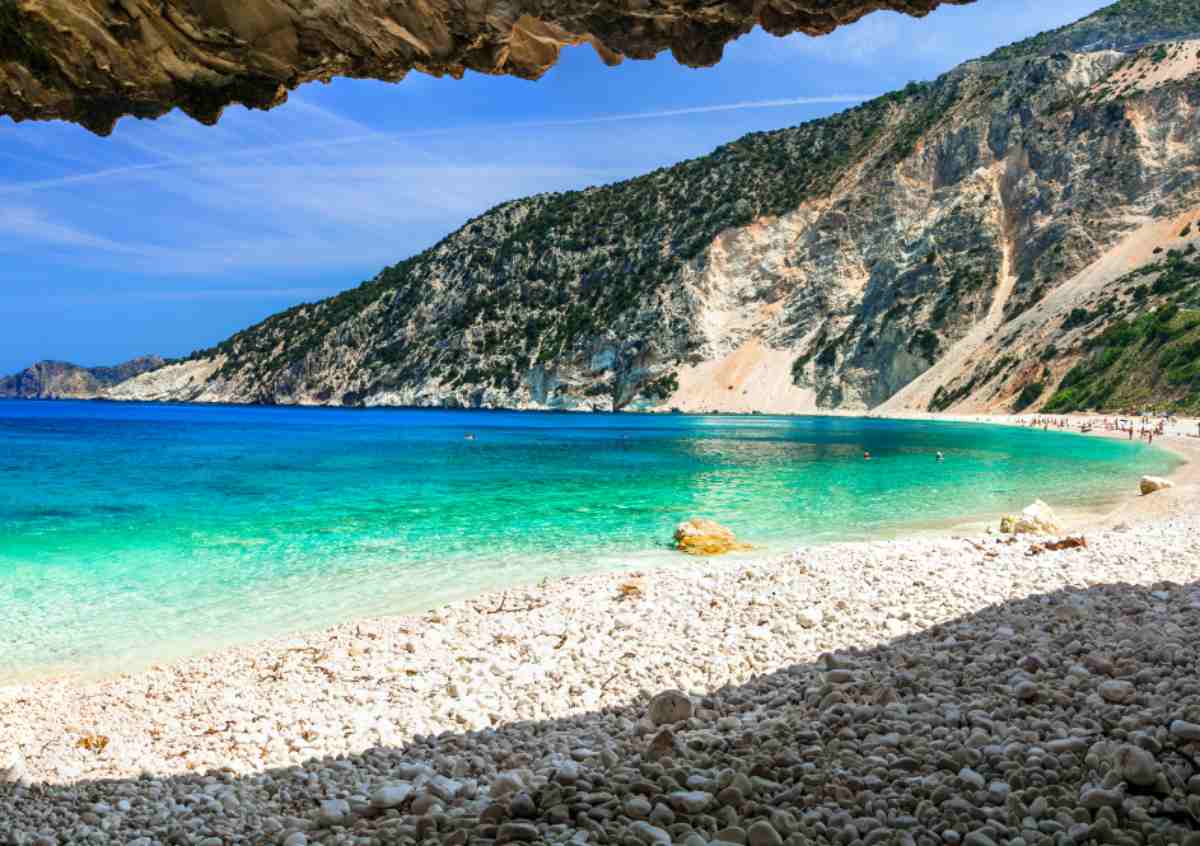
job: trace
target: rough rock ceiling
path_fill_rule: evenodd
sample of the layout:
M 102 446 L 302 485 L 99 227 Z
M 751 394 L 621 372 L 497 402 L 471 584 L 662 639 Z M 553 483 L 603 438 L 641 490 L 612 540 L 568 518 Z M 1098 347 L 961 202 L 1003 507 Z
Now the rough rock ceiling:
M 941 4 L 966 4 L 975 0 L 549 0 L 0 0 L 0 114 L 16 119 L 64 119 L 106 135 L 121 116 L 156 117 L 177 106 L 204 124 L 216 122 L 225 106 L 234 102 L 265 110 L 284 101 L 289 90 L 310 81 L 342 76 L 398 81 L 411 70 L 458 77 L 468 70 L 536 79 L 555 63 L 562 46 L 590 42 L 607 63 L 616 64 L 625 57 L 645 59 L 669 48 L 678 61 L 695 67 L 718 63 L 725 44 L 759 25 L 776 36 L 799 32 L 822 36 L 873 11 L 889 9 L 922 17 Z

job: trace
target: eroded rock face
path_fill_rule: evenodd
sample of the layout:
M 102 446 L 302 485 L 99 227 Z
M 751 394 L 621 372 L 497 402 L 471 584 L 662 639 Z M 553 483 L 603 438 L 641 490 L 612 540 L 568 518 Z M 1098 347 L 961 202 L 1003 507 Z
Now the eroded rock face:
M 758 0 L 697 5 L 673 0 L 648 0 L 642 3 L 517 0 L 511 3 L 448 3 L 443 0 L 343 0 L 319 3 L 278 0 L 7 0 L 0 5 L 0 113 L 16 119 L 65 119 L 106 135 L 120 116 L 156 117 L 177 106 L 204 123 L 213 123 L 231 102 L 265 110 L 285 101 L 288 91 L 306 82 L 341 76 L 399 81 L 411 70 L 458 77 L 467 70 L 535 79 L 556 62 L 562 46 L 591 42 L 606 63 L 617 64 L 624 57 L 648 59 L 668 48 L 680 62 L 697 67 L 718 63 L 725 44 L 759 26 L 778 36 L 798 32 L 821 36 L 876 10 L 887 9 L 922 16 L 943 3 L 964 4 L 974 0 Z

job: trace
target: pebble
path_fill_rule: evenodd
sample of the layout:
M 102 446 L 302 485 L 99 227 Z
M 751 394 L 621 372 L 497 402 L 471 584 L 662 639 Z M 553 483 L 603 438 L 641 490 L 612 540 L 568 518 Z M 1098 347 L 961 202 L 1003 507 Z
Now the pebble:
M 748 846 L 783 846 L 784 840 L 770 823 L 760 820 L 751 824 L 746 833 Z
M 649 717 L 652 723 L 656 726 L 672 725 L 688 719 L 692 716 L 693 706 L 689 697 L 681 691 L 673 690 L 668 690 L 657 695 L 652 699 L 649 708 Z
M 653 808 L 650 802 L 640 796 L 635 796 L 626 800 L 623 806 L 625 814 L 635 820 L 640 820 L 648 818 Z
M 318 822 L 324 826 L 338 826 L 343 825 L 351 820 L 351 809 L 349 803 L 343 799 L 324 800 L 319 805 Z
M 1154 756 L 1145 750 L 1131 745 L 1123 745 L 1117 753 L 1117 765 L 1121 775 L 1127 782 L 1141 786 L 1148 786 L 1156 783 L 1159 773 L 1159 765 Z
M 1102 683 L 1099 687 L 1100 694 L 1105 701 L 1117 704 L 1130 704 L 1136 699 L 1136 690 L 1134 685 L 1129 682 L 1121 680 L 1110 680 Z
M 670 834 L 663 829 L 642 821 L 631 823 L 630 829 L 631 833 L 643 843 L 652 846 L 655 844 L 665 844 L 665 846 L 670 846 L 672 840 Z
M 386 810 L 400 807 L 410 798 L 413 792 L 412 786 L 407 784 L 400 784 L 396 785 L 385 785 L 375 790 L 371 795 L 370 803 L 373 808 Z
M 1185 741 L 1192 742 L 1200 742 L 1200 724 L 1185 721 L 1177 719 L 1171 722 L 1169 729 L 1172 735 Z

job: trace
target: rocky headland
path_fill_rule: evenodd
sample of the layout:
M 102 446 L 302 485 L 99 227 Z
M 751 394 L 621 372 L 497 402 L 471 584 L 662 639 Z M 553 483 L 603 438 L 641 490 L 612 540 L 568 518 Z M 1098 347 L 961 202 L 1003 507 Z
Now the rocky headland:
M 420 843 L 723 844 L 891 843 L 1037 846 L 1068 843 L 1195 844 L 1200 813 L 1200 697 L 1194 646 L 1200 633 L 1200 521 L 1191 505 L 1197 492 L 1196 465 L 1188 464 L 1174 488 L 1128 499 L 1120 511 L 1086 527 L 1086 545 L 1061 546 L 1030 536 L 937 537 L 807 548 L 775 561 L 745 564 L 688 558 L 686 567 L 555 581 L 463 602 L 419 616 L 364 621 L 97 681 L 59 679 L 0 688 L 0 815 L 10 844 L 416 844 Z M 1195 439 L 1168 437 L 1171 447 L 1195 458 Z
M 0 379 L 0 398 L 39 399 L 92 399 L 102 397 L 107 389 L 147 372 L 163 367 L 166 362 L 160 357 L 151 355 L 139 357 L 115 366 L 88 368 L 62 361 L 40 361 L 20 372 Z

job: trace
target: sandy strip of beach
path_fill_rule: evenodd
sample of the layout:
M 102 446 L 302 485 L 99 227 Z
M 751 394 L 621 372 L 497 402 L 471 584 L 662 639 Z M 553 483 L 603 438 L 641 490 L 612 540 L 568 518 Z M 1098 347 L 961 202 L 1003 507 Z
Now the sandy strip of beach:
M 1124 525 L 1166 517 L 1194 508 L 1200 494 L 1200 418 L 1175 418 L 1165 426 L 1163 435 L 1155 437 L 1151 445 L 1173 453 L 1183 461 L 1169 476 L 1175 487 L 1150 497 L 1142 496 L 1136 482 L 1111 493 L 1109 504 L 1099 507 L 1076 508 L 1070 503 L 1052 503 L 1065 529 L 1075 531 Z M 1134 429 L 1133 442 L 1140 442 L 1141 418 L 1116 415 L 1083 414 L 1061 415 L 1014 414 L 996 415 L 940 414 L 914 412 L 888 415 L 894 419 L 927 420 L 934 422 L 961 422 L 1026 427 L 1036 418 L 1066 422 L 1065 428 L 1050 427 L 1049 431 L 1075 433 L 1085 437 L 1099 437 L 1126 442 L 1130 440 L 1128 432 L 1118 429 L 1119 425 L 1132 423 Z M 1085 433 L 1079 430 L 1087 423 L 1091 429 Z
M 371 620 L 234 649 L 97 682 L 45 681 L 0 689 L 0 834 L 9 843 L 231 844 L 548 842 L 553 843 L 963 843 L 972 846 L 1107 842 L 1196 844 L 1200 811 L 1200 692 L 1194 647 L 1200 636 L 1200 519 L 1194 511 L 1196 445 L 1171 435 L 1161 443 L 1189 458 L 1171 490 L 1126 500 L 1085 531 L 1086 548 L 1048 549 L 1044 538 L 991 536 L 919 538 L 807 548 L 765 563 L 694 560 L 650 572 L 570 578 L 474 599 L 421 615 Z

